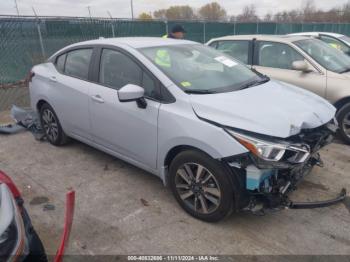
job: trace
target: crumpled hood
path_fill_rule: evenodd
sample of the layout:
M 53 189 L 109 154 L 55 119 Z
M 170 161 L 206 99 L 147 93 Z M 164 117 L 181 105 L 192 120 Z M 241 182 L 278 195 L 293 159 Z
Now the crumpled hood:
M 272 80 L 264 84 L 238 91 L 226 93 L 201 95 L 193 94 L 190 98 L 193 109 L 197 115 L 201 118 L 215 122 L 222 125 L 241 129 L 257 133 L 276 137 L 285 138 L 299 133 L 301 129 L 315 128 L 329 122 L 335 115 L 336 110 L 332 105 L 322 98 L 310 92 L 286 83 Z

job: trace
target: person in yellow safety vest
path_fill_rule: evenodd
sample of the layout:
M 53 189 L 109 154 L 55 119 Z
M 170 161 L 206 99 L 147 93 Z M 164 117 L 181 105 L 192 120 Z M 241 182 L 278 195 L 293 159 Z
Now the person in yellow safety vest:
M 334 48 L 339 49 L 337 50 L 341 50 L 341 46 L 338 44 L 334 43 L 330 43 L 329 45 Z
M 177 24 L 173 26 L 170 33 L 166 35 L 163 36 L 163 38 L 181 39 L 184 39 L 186 31 L 182 25 Z
M 155 59 L 155 63 L 160 66 L 163 67 L 170 68 L 171 66 L 171 59 L 169 54 L 167 50 L 163 49 L 161 49 L 157 51 Z M 177 24 L 173 26 L 171 30 L 171 33 L 163 36 L 162 38 L 182 39 L 184 38 L 186 32 L 183 26 Z
M 163 49 L 161 49 L 157 51 L 155 59 L 155 63 L 160 66 L 163 67 L 170 68 L 171 66 L 171 61 L 170 56 L 167 50 Z

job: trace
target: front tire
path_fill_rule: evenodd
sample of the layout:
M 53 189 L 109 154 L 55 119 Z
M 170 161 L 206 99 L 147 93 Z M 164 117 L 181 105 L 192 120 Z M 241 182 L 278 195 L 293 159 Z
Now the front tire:
M 184 210 L 192 216 L 201 220 L 208 222 L 216 222 L 230 215 L 234 208 L 234 190 L 230 179 L 226 170 L 220 162 L 201 152 L 193 151 L 185 151 L 178 154 L 172 162 L 170 166 L 169 174 L 170 178 L 170 187 L 177 201 Z
M 51 106 L 46 103 L 41 106 L 40 111 L 40 118 L 43 130 L 44 130 L 47 140 L 53 145 L 58 146 L 66 144 L 68 142 L 68 138 L 64 132 L 62 128 L 59 120 L 55 112 Z
M 339 133 L 343 141 L 349 144 L 350 144 L 350 103 L 349 103 L 345 105 L 338 111 L 337 118 L 339 125 Z

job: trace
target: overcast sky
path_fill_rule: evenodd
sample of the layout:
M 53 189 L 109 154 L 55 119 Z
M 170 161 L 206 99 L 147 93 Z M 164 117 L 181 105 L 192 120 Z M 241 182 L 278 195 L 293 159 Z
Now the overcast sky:
M 38 15 L 71 16 L 88 16 L 88 11 L 87 6 L 90 6 L 91 10 L 92 16 L 107 17 L 107 9 L 111 13 L 113 17 L 124 18 L 131 17 L 130 4 L 130 0 L 17 0 L 20 14 L 29 15 L 33 14 L 31 7 L 34 7 Z M 300 8 L 305 0 L 254 0 L 217 0 L 227 11 L 228 15 L 235 15 L 241 12 L 242 8 L 248 4 L 255 4 L 259 15 L 263 15 L 268 12 L 275 12 L 287 9 Z M 196 8 L 213 1 L 209 0 L 194 0 L 190 1 L 182 0 L 133 0 L 134 4 L 134 10 L 135 16 L 144 11 L 149 12 L 162 8 L 166 8 L 172 5 L 185 5 L 189 4 Z M 348 0 L 315 0 L 317 7 L 326 10 L 344 4 Z M 0 14 L 16 14 L 15 4 L 15 0 L 0 0 Z

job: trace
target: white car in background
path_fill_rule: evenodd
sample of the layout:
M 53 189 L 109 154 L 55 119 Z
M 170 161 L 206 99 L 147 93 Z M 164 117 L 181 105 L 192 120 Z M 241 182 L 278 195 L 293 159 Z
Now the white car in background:
M 324 42 L 325 42 L 331 46 L 340 50 L 346 54 L 350 56 L 350 37 L 347 36 L 342 34 L 326 32 L 302 32 L 300 33 L 296 33 L 290 34 L 288 35 L 303 36 L 315 37 L 317 38 Z

